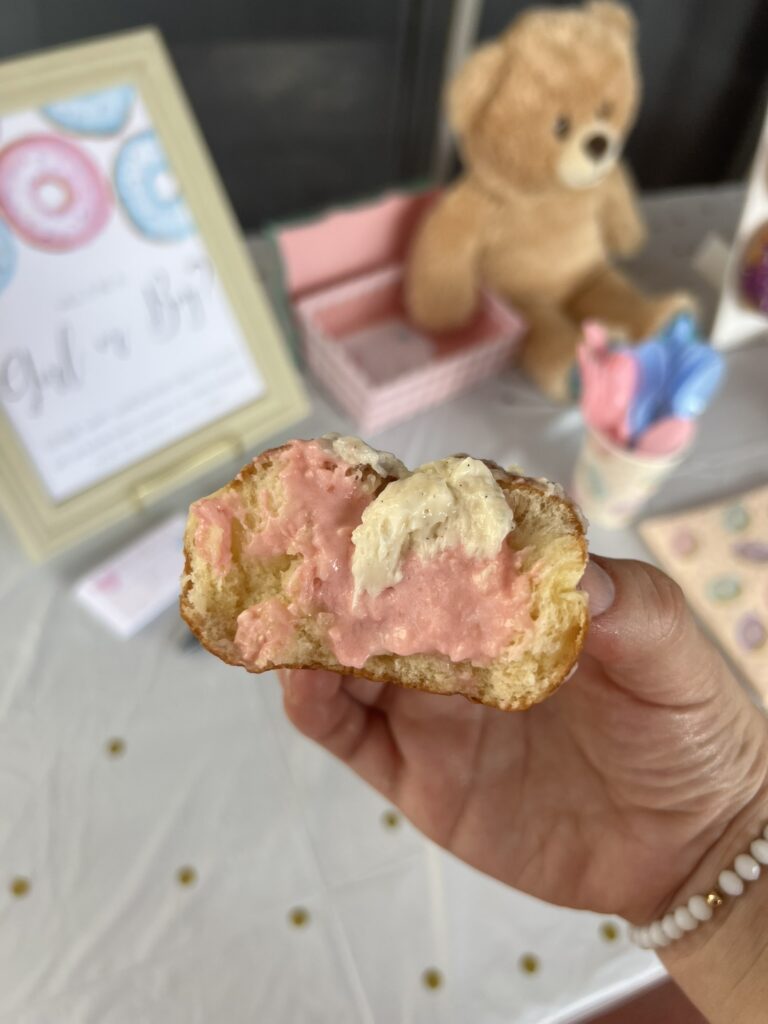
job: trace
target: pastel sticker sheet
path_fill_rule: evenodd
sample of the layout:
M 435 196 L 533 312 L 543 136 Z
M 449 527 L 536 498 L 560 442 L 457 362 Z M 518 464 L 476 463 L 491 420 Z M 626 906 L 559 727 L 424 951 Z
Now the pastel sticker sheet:
M 734 498 L 701 508 L 646 520 L 640 527 L 641 536 L 661 565 L 683 588 L 690 604 L 719 643 L 768 706 L 768 485 Z

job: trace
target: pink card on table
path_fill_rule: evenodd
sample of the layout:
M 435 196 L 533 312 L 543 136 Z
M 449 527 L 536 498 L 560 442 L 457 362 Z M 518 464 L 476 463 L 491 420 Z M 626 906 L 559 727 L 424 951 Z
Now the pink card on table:
M 178 600 L 179 582 L 184 563 L 183 544 L 186 515 L 177 513 L 145 533 L 92 570 L 75 584 L 74 593 L 77 600 L 95 617 L 121 638 L 130 638 Z

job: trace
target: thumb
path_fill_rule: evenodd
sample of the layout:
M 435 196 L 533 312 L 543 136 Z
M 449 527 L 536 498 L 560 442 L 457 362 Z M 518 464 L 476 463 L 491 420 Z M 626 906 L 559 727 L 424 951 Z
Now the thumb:
M 684 705 L 710 698 L 724 684 L 725 666 L 714 646 L 703 636 L 689 610 L 680 587 L 664 573 L 643 562 L 591 556 L 582 584 L 589 597 L 592 621 L 584 651 L 600 662 L 614 684 L 639 699 L 670 705 Z

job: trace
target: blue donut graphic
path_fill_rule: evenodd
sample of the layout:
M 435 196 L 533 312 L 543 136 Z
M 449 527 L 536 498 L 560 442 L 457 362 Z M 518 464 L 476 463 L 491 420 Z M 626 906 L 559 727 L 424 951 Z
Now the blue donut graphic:
M 132 108 L 135 96 L 135 87 L 126 85 L 115 87 L 49 104 L 42 108 L 44 115 L 57 126 L 73 133 L 98 136 L 108 136 L 116 134 L 124 127 Z
M 171 242 L 178 241 L 194 233 L 196 228 L 193 218 L 179 191 L 162 146 L 153 130 L 146 130 L 126 140 L 119 151 L 114 171 L 116 191 L 130 220 L 145 237 L 157 242 Z
M 0 293 L 4 290 L 10 282 L 15 272 L 17 259 L 17 251 L 13 236 L 4 222 L 0 221 Z

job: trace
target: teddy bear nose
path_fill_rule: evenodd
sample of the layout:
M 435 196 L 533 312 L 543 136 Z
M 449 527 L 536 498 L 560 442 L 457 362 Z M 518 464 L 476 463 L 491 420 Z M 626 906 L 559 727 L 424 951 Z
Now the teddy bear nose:
M 608 140 L 605 135 L 599 134 L 594 134 L 584 141 L 584 147 L 590 158 L 596 161 L 602 158 L 605 154 L 608 148 Z

